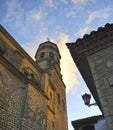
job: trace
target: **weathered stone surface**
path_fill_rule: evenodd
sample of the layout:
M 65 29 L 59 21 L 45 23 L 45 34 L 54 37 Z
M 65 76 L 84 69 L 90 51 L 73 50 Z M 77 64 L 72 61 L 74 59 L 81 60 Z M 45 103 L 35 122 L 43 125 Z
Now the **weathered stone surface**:
M 60 57 L 59 51 L 56 44 L 54 44 L 48 41 L 44 43 L 41 44 L 42 48 L 41 49 L 42 52 L 46 50 L 47 57 L 44 60 L 40 59 L 40 51 L 37 51 L 36 56 L 39 60 L 35 62 L 19 45 L 7 32 L 0 24 L 0 50 L 2 50 L 2 53 L 0 53 L 0 130 L 67 130 L 67 112 L 66 103 L 65 86 L 62 80 L 62 77 L 60 71 L 60 61 L 61 55 Z M 60 96 L 60 104 L 58 101 L 58 93 Z M 47 44 L 47 48 L 45 47 Z M 39 64 L 41 65 L 39 68 Z

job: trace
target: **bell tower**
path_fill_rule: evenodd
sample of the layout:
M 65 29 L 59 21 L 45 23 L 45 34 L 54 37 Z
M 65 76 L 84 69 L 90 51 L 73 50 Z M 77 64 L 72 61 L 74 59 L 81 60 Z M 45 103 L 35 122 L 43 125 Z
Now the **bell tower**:
M 60 65 L 60 61 L 61 57 L 57 46 L 56 44 L 48 40 L 48 41 L 41 43 L 38 48 L 35 56 L 36 60 L 36 64 L 43 70 L 43 74 L 41 76 L 42 81 L 41 88 L 43 88 L 44 91 L 48 98 L 47 118 L 47 130 L 66 130 L 68 129 L 67 122 L 67 113 L 66 96 L 65 89 L 66 87 L 63 81 L 62 80 L 61 70 Z
M 40 44 L 36 54 L 35 56 L 36 60 L 36 62 L 41 68 L 41 69 L 45 70 L 46 69 L 55 69 L 60 73 L 61 68 L 60 70 L 60 64 L 59 66 L 60 62 L 59 64 L 60 60 L 61 56 L 60 57 L 59 51 L 55 43 L 49 42 L 51 41 L 47 41 L 45 42 Z

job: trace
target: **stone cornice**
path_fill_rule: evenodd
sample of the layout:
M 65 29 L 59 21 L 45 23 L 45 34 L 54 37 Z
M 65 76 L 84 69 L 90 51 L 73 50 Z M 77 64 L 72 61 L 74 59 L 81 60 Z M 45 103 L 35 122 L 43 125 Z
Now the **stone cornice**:
M 113 45 L 113 24 L 106 24 L 105 27 L 99 27 L 97 31 L 93 31 L 89 34 L 85 34 L 81 40 L 80 38 L 75 41 L 77 42 L 71 43 L 67 43 L 68 48 L 76 48 L 77 51 L 79 51 L 79 53 L 83 53 L 84 52 L 88 55 L 96 52 L 97 51 L 98 51 L 107 47 Z
M 34 82 L 31 80 L 30 80 L 22 73 L 14 66 L 12 65 L 14 64 L 12 64 L 6 59 L 2 56 L 0 54 L 0 64 L 2 65 L 10 72 L 14 75 L 20 80 L 27 85 L 28 84 L 32 84 L 34 88 L 35 87 L 48 101 L 48 98 L 44 91 L 40 88 L 40 86 L 39 82 Z
M 28 56 L 28 54 L 19 44 L 7 31 L 4 27 L 3 29 L 3 27 L 0 23 L 0 32 L 4 33 L 2 34 L 6 36 L 4 37 L 7 37 L 7 40 L 8 38 L 10 42 L 11 40 L 11 43 L 21 52 L 21 56 L 22 54 L 27 60 L 28 58 L 29 62 L 32 62 L 30 63 L 34 65 L 32 66 L 35 66 L 39 71 L 43 71 L 41 69 L 30 56 L 29 54 Z

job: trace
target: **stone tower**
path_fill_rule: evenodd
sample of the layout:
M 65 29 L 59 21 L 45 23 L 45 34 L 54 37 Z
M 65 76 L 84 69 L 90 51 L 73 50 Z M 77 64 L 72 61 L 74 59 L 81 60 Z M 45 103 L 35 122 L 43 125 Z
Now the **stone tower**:
M 60 60 L 61 58 L 57 45 L 49 41 L 47 41 L 45 42 L 40 44 L 35 56 L 36 60 L 36 64 L 43 70 L 48 72 L 48 76 L 45 76 L 43 74 L 43 79 L 41 85 L 41 86 L 45 92 L 49 99 L 48 101 L 47 118 L 47 130 L 66 130 L 68 129 L 67 124 L 67 116 L 66 103 L 65 86 L 62 80 L 62 76 L 60 72 Z M 46 79 L 44 78 L 46 77 Z
M 108 129 L 111 130 L 113 130 L 113 24 L 106 24 L 105 27 L 101 27 L 96 31 L 92 31 L 89 35 L 87 34 L 81 39 L 76 39 L 78 40 L 74 43 L 67 43 L 67 45 L 70 50 L 71 56 L 72 54 L 73 59 L 82 75 L 89 88 L 97 103 L 99 107 L 104 115 L 108 125 Z

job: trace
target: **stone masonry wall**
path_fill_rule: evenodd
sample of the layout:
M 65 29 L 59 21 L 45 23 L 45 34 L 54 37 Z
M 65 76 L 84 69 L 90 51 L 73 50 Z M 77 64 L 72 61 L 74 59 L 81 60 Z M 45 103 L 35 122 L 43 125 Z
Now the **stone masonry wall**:
M 22 112 L 24 105 L 23 107 L 25 96 L 26 91 L 25 86 L 25 84 L 19 80 L 11 73 L 4 67 L 0 64 L 0 130 L 20 130 L 21 128 L 21 120 L 23 112 L 23 110 Z
M 31 84 L 28 85 L 28 90 L 26 102 L 24 115 L 23 120 L 23 129 L 21 130 L 46 130 L 47 128 L 47 99 L 43 96 L 40 94 L 40 92 Z
M 46 130 L 47 128 L 47 98 L 42 91 L 43 90 L 39 90 L 38 85 L 37 83 L 37 89 L 32 82 L 29 82 L 25 83 L 19 79 L 12 73 L 6 68 L 2 65 L 0 63 L 0 130 Z
M 95 84 L 100 100 L 103 111 L 108 123 L 109 130 L 113 130 L 113 46 L 109 47 L 105 49 L 101 50 L 96 53 L 89 56 L 88 58 L 89 64 L 91 69 Z

